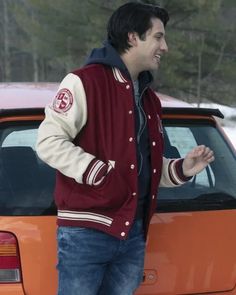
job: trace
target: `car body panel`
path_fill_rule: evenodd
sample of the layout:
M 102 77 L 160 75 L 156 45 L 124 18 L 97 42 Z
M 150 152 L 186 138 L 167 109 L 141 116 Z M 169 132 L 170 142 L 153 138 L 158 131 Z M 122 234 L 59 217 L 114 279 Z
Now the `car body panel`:
M 153 216 L 148 237 L 145 264 L 145 281 L 136 293 L 137 295 L 174 294 L 195 294 L 229 291 L 235 288 L 236 274 L 236 254 L 235 249 L 236 245 L 235 232 L 236 217 L 235 210 L 221 211 L 182 213 L 160 213 Z M 56 217 L 0 217 L 0 226 L 1 230 L 12 232 L 18 237 L 22 268 L 23 282 L 25 293 L 22 293 L 23 288 L 16 284 L 9 284 L 8 288 L 13 291 L 12 295 L 33 294 L 37 295 L 44 294 L 53 295 L 56 291 L 57 280 L 56 267 Z M 0 294 L 8 295 L 6 286 L 2 284 L 0 288 Z M 231 243 L 225 243 L 226 238 Z M 203 287 L 205 292 L 200 292 Z M 216 245 L 213 249 L 211 244 Z M 209 244 L 209 235 L 211 240 Z
M 229 291 L 235 288 L 236 278 L 236 241 L 235 234 L 236 214 L 235 210 L 221 211 L 163 213 L 155 214 L 152 219 L 148 239 L 146 255 L 145 269 L 149 270 L 156 266 L 155 280 L 149 285 L 143 285 L 136 294 L 197 294 L 217 292 Z
M 0 287 L 0 295 L 26 295 L 26 293 L 25 293 L 22 285 L 20 284 L 1 284 Z
M 9 284 L 9 291 L 12 287 L 15 290 L 19 289 L 19 295 L 28 294 L 40 295 L 45 294 L 49 295 L 56 294 L 56 279 L 57 281 L 56 272 L 56 220 L 55 216 L 43 216 L 31 217 L 19 216 L 9 217 L 0 217 L 0 227 L 1 231 L 5 231 L 13 233 L 17 237 L 18 241 L 21 262 L 23 282 L 23 288 L 18 286 L 22 284 Z M 4 288 L 4 284 L 0 284 L 0 295 L 3 294 L 2 287 L 5 293 L 3 295 L 9 295 Z M 14 295 L 18 295 L 18 293 L 8 293 Z M 24 290 L 25 293 L 20 293 L 20 290 Z

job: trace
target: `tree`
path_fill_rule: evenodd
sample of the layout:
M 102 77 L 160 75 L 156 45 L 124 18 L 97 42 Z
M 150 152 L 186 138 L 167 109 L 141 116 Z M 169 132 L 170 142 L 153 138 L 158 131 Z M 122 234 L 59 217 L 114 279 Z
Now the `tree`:
M 2 1 L 3 15 L 3 45 L 4 43 L 3 49 L 4 47 L 3 54 L 4 65 L 5 81 L 10 80 L 11 76 L 10 56 L 10 35 L 9 28 L 10 26 L 9 17 L 8 2 L 5 0 Z
M 69 71 L 80 66 L 83 63 L 89 49 L 95 46 L 99 46 L 104 37 L 105 21 L 106 16 L 111 13 L 115 6 L 125 1 L 113 1 L 109 0 L 97 2 L 93 0 L 85 1 L 63 0 L 58 1 L 48 0 L 20 0 L 24 2 L 19 8 L 19 2 L 15 2 L 15 14 L 19 27 L 24 31 L 27 36 L 27 40 L 22 49 L 33 57 L 34 72 L 35 74 L 38 63 L 40 65 L 38 69 L 39 73 L 33 77 L 40 76 L 40 80 L 59 80 Z
M 0 5 L 0 41 L 4 46 L 0 47 L 0 57 L 3 62 L 0 66 L 0 80 L 11 81 L 60 81 L 65 74 L 83 64 L 91 48 L 100 47 L 106 36 L 106 23 L 113 10 L 128 1 L 122 0 L 83 0 L 79 1 L 73 0 L 1 0 Z M 166 33 L 169 50 L 168 55 L 163 56 L 160 70 L 154 74 L 155 79 L 154 88 L 171 95 L 190 101 L 197 101 L 209 100 L 231 104 L 235 103 L 235 88 L 236 64 L 235 53 L 236 41 L 234 37 L 236 31 L 234 18 L 235 19 L 236 8 L 233 0 L 146 0 L 141 2 L 159 4 L 167 9 L 170 15 L 170 21 L 167 26 Z
M 234 41 L 235 29 L 231 22 L 225 23 L 227 19 L 224 14 L 229 11 L 230 5 L 224 9 L 225 1 L 217 0 L 181 1 L 171 0 L 167 1 L 163 0 L 162 3 L 170 13 L 171 20 L 167 27 L 167 38 L 169 41 L 170 52 L 162 65 L 160 72 L 156 75 L 159 89 L 163 91 L 186 100 L 194 101 L 198 100 L 199 104 L 203 100 L 211 100 L 222 103 L 222 96 L 225 103 L 233 103 L 234 99 L 235 87 L 231 82 L 233 77 L 235 77 L 235 56 L 232 57 L 233 47 L 235 48 L 235 39 Z M 231 57 L 229 60 L 229 53 Z

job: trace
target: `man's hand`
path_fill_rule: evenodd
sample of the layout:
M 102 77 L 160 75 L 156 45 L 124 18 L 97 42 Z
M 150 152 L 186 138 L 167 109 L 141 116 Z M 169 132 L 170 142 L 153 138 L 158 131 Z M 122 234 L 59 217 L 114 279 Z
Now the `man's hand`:
M 214 154 L 212 150 L 211 150 L 207 147 L 203 145 L 201 145 L 194 148 L 188 153 L 184 159 L 183 164 L 183 172 L 186 177 L 193 176 L 202 171 L 207 165 L 213 161 L 214 161 Z

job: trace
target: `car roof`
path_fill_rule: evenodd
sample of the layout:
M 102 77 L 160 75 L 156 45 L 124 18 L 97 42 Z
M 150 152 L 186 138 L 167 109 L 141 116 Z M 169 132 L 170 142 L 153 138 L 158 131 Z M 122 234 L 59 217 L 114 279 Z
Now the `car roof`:
M 170 108 L 177 107 L 193 107 L 192 105 L 186 102 L 176 98 L 170 96 L 162 93 L 156 92 L 158 93 L 156 93 L 159 98 L 161 102 L 162 107 L 172 107 Z
M 41 83 L 43 82 L 35 83 L 24 83 L 18 82 L 20 83 L 0 83 L 0 109 L 6 109 L 39 108 L 44 108 L 46 104 L 52 101 L 55 96 L 57 90 L 59 86 L 59 83 Z M 191 105 L 183 101 L 179 100 L 175 98 L 161 93 L 157 93 L 163 107 L 191 107 Z
M 44 108 L 46 104 L 50 102 L 55 95 L 58 88 L 59 83 L 0 83 L 0 109 L 11 109 L 34 108 Z
M 37 114 L 41 112 L 47 104 L 51 102 L 55 96 L 60 83 L 52 83 L 40 82 L 36 83 L 30 82 L 21 83 L 23 82 L 15 83 L 0 83 L 0 113 L 10 114 L 13 115 L 14 113 L 23 114 Z M 173 113 L 181 115 L 186 113 L 194 115 L 198 114 L 207 115 L 214 115 L 223 118 L 222 113 L 217 109 L 207 109 L 197 108 L 188 103 L 167 95 L 158 92 L 156 93 L 160 100 L 163 108 L 163 113 L 167 114 L 171 114 Z

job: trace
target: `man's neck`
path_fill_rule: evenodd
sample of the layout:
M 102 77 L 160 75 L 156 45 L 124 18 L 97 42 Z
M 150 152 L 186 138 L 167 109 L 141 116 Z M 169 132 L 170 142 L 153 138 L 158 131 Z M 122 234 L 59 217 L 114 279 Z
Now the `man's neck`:
M 140 72 L 137 70 L 137 66 L 135 60 L 135 58 L 128 53 L 125 53 L 121 55 L 120 56 L 122 60 L 126 66 L 130 74 L 132 80 L 137 80 Z

